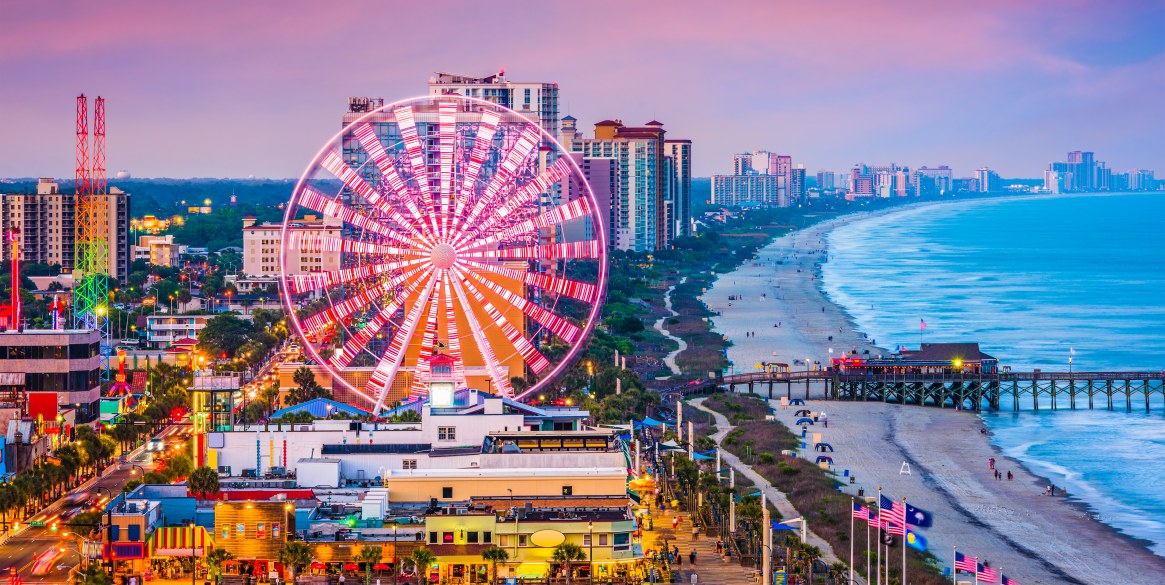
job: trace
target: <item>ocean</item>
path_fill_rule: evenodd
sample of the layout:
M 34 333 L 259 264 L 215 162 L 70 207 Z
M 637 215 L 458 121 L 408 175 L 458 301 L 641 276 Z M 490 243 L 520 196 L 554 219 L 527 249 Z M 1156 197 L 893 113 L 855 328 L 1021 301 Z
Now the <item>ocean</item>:
M 921 342 L 978 341 L 983 350 L 1017 371 L 1035 368 L 1051 371 L 1165 370 L 1165 212 L 1165 194 L 1114 194 L 978 200 L 912 207 L 842 226 L 828 236 L 830 258 L 822 268 L 824 292 L 852 316 L 858 328 L 883 347 L 916 346 Z M 1057 486 L 1063 486 L 1101 521 L 1130 536 L 1148 541 L 1154 553 L 1165 557 L 1165 552 L 1165 493 L 1158 484 L 1165 475 L 1165 404 L 1156 396 L 1151 413 L 1139 412 L 1108 411 L 1004 412 L 983 415 L 996 446 Z

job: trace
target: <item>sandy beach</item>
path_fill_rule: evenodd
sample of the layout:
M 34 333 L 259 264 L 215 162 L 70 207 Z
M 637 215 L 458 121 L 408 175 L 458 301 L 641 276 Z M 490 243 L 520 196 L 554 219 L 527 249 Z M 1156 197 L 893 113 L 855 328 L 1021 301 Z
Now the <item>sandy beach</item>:
M 1043 496 L 1047 483 L 992 447 L 978 417 L 970 413 L 921 407 L 811 400 L 809 409 L 828 412 L 829 428 L 811 427 L 837 450 L 832 455 L 838 470 L 847 469 L 858 479 L 847 491 L 856 495 L 858 487 L 875 496 L 880 485 L 888 496 L 906 500 L 935 514 L 935 526 L 922 531 L 933 553 L 946 565 L 951 564 L 952 548 L 987 561 L 1021 583 L 1157 583 L 1165 572 L 1165 562 L 1142 545 L 1092 518 L 1083 508 L 1065 498 Z M 847 315 L 820 292 L 816 265 L 827 258 L 825 235 L 833 228 L 869 216 L 861 213 L 832 220 L 777 239 L 737 271 L 721 276 L 702 299 L 721 315 L 714 317 L 715 328 L 734 342 L 727 352 L 737 372 L 755 371 L 756 362 L 785 362 L 800 371 L 805 360 L 822 362 L 849 351 L 887 354 L 858 332 Z M 794 410 L 778 411 L 777 419 L 792 428 Z M 991 457 L 1005 476 L 1000 482 L 987 467 Z M 910 464 L 910 475 L 902 474 L 903 461 Z M 1014 474 L 1014 480 L 1006 480 L 1007 470 Z

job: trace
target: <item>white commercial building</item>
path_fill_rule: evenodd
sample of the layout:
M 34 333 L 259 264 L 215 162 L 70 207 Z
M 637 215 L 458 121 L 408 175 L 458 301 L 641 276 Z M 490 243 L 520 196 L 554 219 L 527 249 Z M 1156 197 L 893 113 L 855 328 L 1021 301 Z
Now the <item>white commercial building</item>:
M 319 244 L 331 239 L 339 240 L 342 233 L 342 226 L 339 220 L 332 218 L 321 218 L 311 215 L 307 215 L 289 225 L 289 234 L 295 239 L 294 248 L 288 255 L 287 275 L 292 275 L 340 269 L 341 255 L 337 248 L 328 250 L 329 246 Z M 250 277 L 261 276 L 278 276 L 281 272 L 280 260 L 282 237 L 282 224 L 273 222 L 257 223 L 254 217 L 248 216 L 243 219 L 243 273 Z

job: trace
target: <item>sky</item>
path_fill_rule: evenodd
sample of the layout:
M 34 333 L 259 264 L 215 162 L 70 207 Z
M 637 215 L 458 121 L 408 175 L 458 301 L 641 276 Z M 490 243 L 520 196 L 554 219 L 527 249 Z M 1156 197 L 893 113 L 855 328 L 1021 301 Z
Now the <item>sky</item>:
M 561 115 L 572 114 L 588 133 L 595 121 L 616 117 L 633 126 L 658 118 L 670 137 L 692 139 L 695 176 L 730 172 L 732 153 L 766 149 L 787 154 L 810 170 L 844 171 L 854 164 L 950 165 L 960 177 L 986 165 L 1006 177 L 1040 177 L 1049 160 L 1065 160 L 1067 150 L 1090 150 L 1118 171 L 1142 167 L 1165 172 L 1165 2 L 1056 0 L 959 2 L 942 0 L 879 2 L 842 0 L 485 2 L 477 1 L 188 1 L 32 2 L 0 0 L 0 177 L 73 176 L 75 96 L 80 93 L 106 98 L 108 167 L 142 177 L 298 177 L 311 157 L 338 128 L 349 96 L 380 96 L 389 101 L 423 94 L 434 70 L 485 76 L 503 67 L 513 81 L 554 81 L 560 85 Z

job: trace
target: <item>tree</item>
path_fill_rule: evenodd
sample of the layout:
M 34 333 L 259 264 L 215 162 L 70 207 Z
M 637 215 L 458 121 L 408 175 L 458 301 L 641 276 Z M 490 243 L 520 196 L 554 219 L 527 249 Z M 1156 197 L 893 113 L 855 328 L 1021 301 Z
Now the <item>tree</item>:
M 481 554 L 483 560 L 491 563 L 491 585 L 497 582 L 497 563 L 504 563 L 509 560 L 509 553 L 504 549 L 495 545 L 484 550 Z
M 233 559 L 234 555 L 225 549 L 221 548 L 216 548 L 206 555 L 206 560 L 208 567 L 209 576 L 217 583 L 221 575 L 222 564 L 226 561 Z
M 215 495 L 219 493 L 219 480 L 217 471 L 209 467 L 204 466 L 193 470 L 190 474 L 187 480 L 188 491 L 197 497 L 206 497 Z
M 285 397 L 285 406 L 290 406 L 308 401 L 317 398 L 332 398 L 332 393 L 316 382 L 314 374 L 311 369 L 306 366 L 302 366 L 293 373 L 293 381 L 299 386 L 291 390 Z
M 310 546 L 303 542 L 299 541 L 287 541 L 278 555 L 279 561 L 290 570 L 290 583 L 295 583 L 295 575 L 300 568 L 311 562 L 312 558 L 312 554 Z
M 829 577 L 832 583 L 839 584 L 848 583 L 849 571 L 849 566 L 843 562 L 836 562 L 831 564 L 829 570 Z
M 422 546 L 413 550 L 409 558 L 415 569 L 422 577 L 421 583 L 429 583 L 429 571 L 432 564 L 436 561 L 436 557 L 429 548 Z
M 365 578 L 365 584 L 369 585 L 371 581 L 372 568 L 375 564 L 380 562 L 383 557 L 383 549 L 378 545 L 364 545 L 359 551 L 355 558 L 358 563 L 364 564 L 366 573 Z
M 554 548 L 551 559 L 556 562 L 564 564 L 566 575 L 566 581 L 568 585 L 572 582 L 573 563 L 576 561 L 585 560 L 587 556 L 583 551 L 581 546 L 573 543 L 563 542 Z
M 232 314 L 225 314 L 208 319 L 206 326 L 198 333 L 199 346 L 212 356 L 217 358 L 224 354 L 229 358 L 234 356 L 237 350 L 248 341 L 249 337 L 255 333 L 254 325 L 250 322 Z
M 113 585 L 113 579 L 105 570 L 100 563 L 92 562 L 86 566 L 75 574 L 73 578 L 74 585 Z
M 194 468 L 192 458 L 188 455 L 180 455 L 170 460 L 167 469 L 173 472 L 174 478 L 187 477 L 192 473 Z

